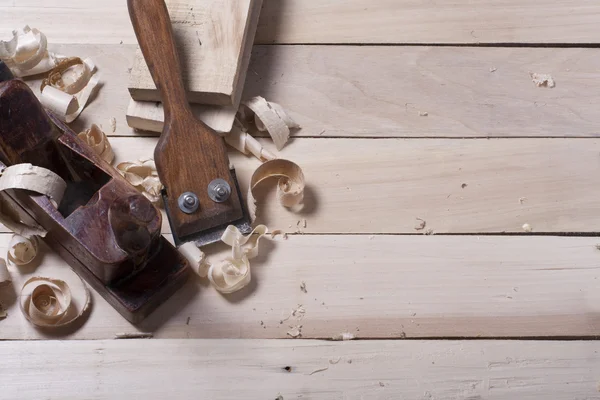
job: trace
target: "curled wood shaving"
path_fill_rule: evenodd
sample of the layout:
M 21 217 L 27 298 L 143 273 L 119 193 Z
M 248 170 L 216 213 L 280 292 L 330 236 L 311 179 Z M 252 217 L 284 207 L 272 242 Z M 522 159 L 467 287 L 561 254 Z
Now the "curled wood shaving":
M 522 229 L 526 232 L 532 232 L 532 228 L 530 224 L 526 223 L 522 225 Z
M 38 237 L 34 236 L 26 238 L 17 234 L 13 235 L 9 244 L 9 250 L 8 248 L 7 258 L 10 263 L 20 266 L 31 263 L 35 258 L 38 252 Z
M 125 162 L 121 163 L 116 166 L 117 170 L 123 175 L 126 180 L 143 194 L 147 199 L 156 204 L 160 204 L 161 195 L 160 194 L 163 186 L 159 179 L 155 164 L 152 158 L 135 162 Z
M 207 261 L 205 253 L 198 248 L 194 242 L 187 242 L 182 245 L 178 248 L 179 252 L 189 261 L 191 267 L 200 277 L 204 278 L 208 276 L 208 271 L 210 267 L 210 263 Z
M 90 303 L 90 291 L 80 278 L 81 282 L 85 289 L 86 298 L 80 311 L 78 313 L 73 304 L 71 291 L 67 283 L 61 280 L 42 277 L 32 277 L 24 283 L 20 296 L 20 307 L 23 314 L 28 321 L 34 325 L 40 327 L 53 327 L 55 328 L 65 326 L 73 322 L 85 313 Z
M 24 28 L 12 31 L 13 36 L 11 40 L 7 41 L 0 41 L 0 60 L 4 61 L 11 71 L 17 77 L 22 77 L 40 74 L 48 71 L 55 67 L 65 57 L 47 51 L 47 40 L 45 35 L 37 29 L 31 29 L 27 24 Z
M 551 88 L 555 87 L 555 82 L 553 78 L 550 74 L 530 73 L 531 78 L 534 84 L 538 87 L 546 87 Z
M 278 150 L 282 149 L 288 140 L 290 135 L 290 129 L 296 129 L 300 127 L 283 109 L 279 104 L 266 101 L 263 97 L 257 96 L 243 103 L 251 112 L 247 113 L 242 107 L 242 116 L 246 119 L 253 117 L 255 125 L 259 131 L 267 131 L 272 138 Z
M 208 279 L 217 290 L 222 293 L 232 293 L 241 289 L 247 285 L 251 279 L 251 273 L 249 260 L 258 255 L 258 245 L 260 238 L 266 234 L 269 229 L 264 225 L 258 225 L 249 235 L 245 236 L 241 233 L 237 227 L 231 225 L 226 228 L 222 236 L 221 240 L 232 248 L 232 252 L 230 257 L 228 257 L 219 264 L 211 264 L 208 270 Z
M 0 258 L 0 287 L 5 286 L 11 283 L 12 281 L 11 276 L 8 270 L 6 262 L 4 259 Z M 1 310 L 1 305 L 0 308 Z
M 262 162 L 277 158 L 275 155 L 266 149 L 242 127 L 235 124 L 230 132 L 224 136 L 225 142 L 231 146 L 244 154 L 251 153 Z
M 319 368 L 311 372 L 309 375 L 312 375 L 316 373 L 325 371 L 329 369 L 329 367 L 322 367 L 324 368 Z
M 296 164 L 290 161 L 282 159 L 274 159 L 266 162 L 259 166 L 252 175 L 247 199 L 248 203 L 248 209 L 252 220 L 256 219 L 256 201 L 253 192 L 260 183 L 270 178 L 279 178 L 277 186 L 277 198 L 281 205 L 289 208 L 300 204 L 303 199 L 305 183 L 304 175 L 300 167 Z
M 55 206 L 61 202 L 66 186 L 66 182 L 59 176 L 50 170 L 25 163 L 7 167 L 1 172 L 0 181 L 0 192 L 11 189 L 24 189 L 48 196 L 54 202 Z M 21 210 L 4 196 L 0 196 L 0 221 L 11 230 L 20 235 L 27 237 L 31 237 L 35 235 L 45 236 L 46 230 L 38 224 L 28 215 Z
M 301 337 L 302 333 L 301 331 L 302 329 L 302 325 L 299 325 L 295 326 L 290 326 L 290 330 L 287 333 L 287 335 L 293 338 L 296 338 Z
M 100 156 L 103 159 L 110 164 L 114 159 L 114 153 L 106 135 L 96 124 L 92 124 L 91 127 L 82 132 L 77 135 L 81 139 L 94 150 L 94 152 Z
M 48 77 L 42 83 L 40 88 L 41 92 L 40 100 L 42 104 L 56 113 L 58 117 L 69 123 L 75 120 L 81 113 L 93 94 L 99 82 L 97 78 L 93 75 L 96 69 L 94 63 L 89 59 L 82 60 L 78 58 L 69 58 L 60 62 L 50 73 Z

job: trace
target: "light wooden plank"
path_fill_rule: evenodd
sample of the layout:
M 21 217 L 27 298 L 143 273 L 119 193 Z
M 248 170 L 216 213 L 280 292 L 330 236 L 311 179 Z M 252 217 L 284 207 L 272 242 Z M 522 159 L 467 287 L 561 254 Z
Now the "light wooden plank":
M 185 2 L 171 0 L 166 1 L 173 27 L 173 33 L 176 41 L 181 62 L 182 75 L 189 102 L 237 107 L 240 100 L 252 45 L 256 31 L 262 0 L 235 0 L 223 1 L 189 0 Z M 128 86 L 132 99 L 139 101 L 160 101 L 161 97 L 151 76 L 142 53 L 138 49 L 135 56 Z
M 301 325 L 302 338 L 331 338 L 345 332 L 360 338 L 492 337 L 595 336 L 600 330 L 600 301 L 597 238 L 544 237 L 434 236 L 335 236 L 296 235 L 288 238 L 261 241 L 260 256 L 252 260 L 252 282 L 245 290 L 229 296 L 220 295 L 205 281 L 194 276 L 186 285 L 140 325 L 132 326 L 94 292 L 91 315 L 75 328 L 55 333 L 33 329 L 20 313 L 13 293 L 1 291 L 0 302 L 8 307 L 9 317 L 0 322 L 0 339 L 36 339 L 57 337 L 76 339 L 112 339 L 116 333 L 154 332 L 155 338 L 287 338 L 291 327 Z M 81 287 L 63 260 L 46 250 L 38 268 L 11 268 L 16 291 L 29 276 L 38 275 L 65 279 L 72 284 L 75 297 L 81 296 Z M 204 249 L 213 262 L 228 255 L 225 246 L 216 245 Z M 289 314 L 301 304 L 306 309 L 302 319 Z M 0 235 L 0 253 L 5 251 L 10 235 Z M 300 288 L 303 281 L 306 287 L 306 294 Z
M 593 0 L 544 0 L 533 2 L 514 0 L 461 0 L 450 2 L 426 2 L 410 0 L 332 0 L 325 2 L 318 0 L 265 0 L 257 36 L 257 43 L 467 43 L 597 43 L 600 36 L 600 4 Z M 120 0 L 107 0 L 100 2 L 89 0 L 17 0 L 1 0 L 0 5 L 0 25 L 7 35 L 14 27 L 33 23 L 49 35 L 55 43 L 136 43 L 124 2 Z
M 600 121 L 600 60 L 595 49 L 449 48 L 440 47 L 255 46 L 245 88 L 244 99 L 258 94 L 281 104 L 302 127 L 294 136 L 349 137 L 529 137 L 599 136 Z M 127 125 L 125 118 L 129 97 L 125 89 L 135 47 L 130 45 L 82 46 L 78 45 L 60 45 L 53 48 L 68 55 L 91 56 L 98 66 L 98 73 L 104 84 L 96 98 L 85 110 L 75 126 L 82 127 L 92 122 L 105 124 L 112 115 L 117 118 L 117 135 L 137 135 Z M 163 111 L 153 103 L 141 111 L 129 110 L 130 118 L 138 117 L 136 127 L 158 131 L 162 130 Z M 203 119 L 220 132 L 229 131 L 234 119 L 234 108 L 226 110 L 215 109 Z M 555 88 L 538 88 L 533 84 L 529 75 L 531 71 L 552 73 L 558 84 Z
M 225 399 L 295 399 L 457 399 L 524 400 L 551 399 L 555 400 L 600 399 L 597 387 L 600 370 L 600 342 L 456 341 L 372 341 L 348 343 L 330 343 L 315 341 L 294 342 L 271 340 L 179 340 L 167 341 L 145 340 L 116 341 L 40 342 L 0 342 L 0 383 L 6 398 L 33 399 L 49 398 L 72 399 L 185 399 L 196 398 Z
M 255 46 L 245 88 L 244 98 L 260 95 L 283 106 L 303 128 L 293 134 L 297 136 L 386 137 L 425 137 L 598 136 L 600 132 L 600 58 L 598 49 L 432 47 L 346 46 Z M 536 87 L 531 80 L 530 72 L 549 73 L 556 79 L 556 88 Z
M 442 139 L 413 140 L 405 139 L 300 139 L 294 141 L 281 151 L 280 156 L 297 162 L 304 170 L 308 186 L 305 196 L 304 207 L 300 212 L 293 212 L 280 206 L 270 185 L 266 185 L 259 198 L 259 222 L 290 232 L 295 232 L 299 221 L 307 220 L 307 227 L 301 229 L 306 233 L 395 233 L 422 234 L 429 228 L 435 233 L 498 233 L 507 232 L 524 233 L 522 226 L 529 223 L 534 233 L 553 232 L 597 232 L 600 225 L 597 202 L 599 195 L 594 184 L 600 172 L 600 141 L 593 139 L 482 139 L 464 140 Z M 111 141 L 119 162 L 152 157 L 157 138 L 115 138 Z M 259 161 L 232 151 L 230 158 L 235 166 L 242 193 L 246 193 L 248 182 Z M 418 231 L 419 218 L 426 221 L 426 228 Z M 265 140 L 265 146 L 273 147 L 272 143 Z

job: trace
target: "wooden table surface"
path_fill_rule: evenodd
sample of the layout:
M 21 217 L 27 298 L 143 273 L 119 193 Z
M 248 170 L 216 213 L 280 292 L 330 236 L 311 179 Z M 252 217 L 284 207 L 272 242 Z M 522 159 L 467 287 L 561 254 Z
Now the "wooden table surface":
M 600 12 L 600 3 L 594 0 L 421 0 L 265 0 L 243 97 L 259 94 L 284 106 L 303 127 L 279 154 L 302 165 L 308 182 L 305 207 L 300 214 L 290 213 L 273 202 L 273 192 L 262 198 L 262 222 L 291 233 L 288 239 L 265 240 L 261 255 L 253 261 L 253 281 L 246 290 L 224 297 L 200 279 L 193 279 L 138 327 L 128 323 L 95 292 L 90 316 L 70 330 L 54 333 L 34 329 L 20 314 L 14 292 L 0 296 L 10 315 L 0 322 L 0 399 L 296 399 L 600 399 L 600 264 L 600 184 Z M 12 29 L 28 24 L 46 33 L 52 51 L 94 59 L 104 87 L 73 126 L 77 130 L 116 117 L 118 127 L 110 139 L 119 162 L 152 156 L 157 135 L 132 131 L 125 123 L 128 76 L 136 45 L 124 0 L 0 0 L 0 38 L 8 39 Z M 45 249 L 38 266 L 13 271 L 15 291 L 31 275 L 59 277 L 72 273 L 59 257 Z M 243 190 L 258 161 L 231 152 Z M 553 88 L 535 86 L 529 73 L 551 73 L 557 85 Z M 115 340 L 115 333 L 153 332 L 153 339 Z M 2 228 L 0 251 L 5 252 L 11 235 Z M 305 310 L 304 318 L 286 317 L 301 304 Z M 286 332 L 301 324 L 301 337 L 293 340 Z M 343 333 L 353 334 L 355 341 L 331 341 Z M 226 250 L 215 245 L 208 250 L 214 256 Z M 306 227 L 293 234 L 305 218 Z M 417 231 L 421 218 L 427 227 Z

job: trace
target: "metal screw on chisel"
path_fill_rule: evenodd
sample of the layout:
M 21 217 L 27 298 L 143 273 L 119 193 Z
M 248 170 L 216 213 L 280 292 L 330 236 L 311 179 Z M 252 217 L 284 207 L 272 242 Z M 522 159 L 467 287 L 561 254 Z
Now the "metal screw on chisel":
M 181 211 L 188 214 L 192 213 L 197 210 L 199 206 L 199 202 L 198 198 L 194 193 L 190 192 L 184 192 L 178 199 L 178 205 Z
M 208 186 L 208 194 L 212 201 L 220 203 L 226 201 L 230 197 L 231 193 L 231 188 L 229 184 L 225 180 L 221 179 L 212 180 Z

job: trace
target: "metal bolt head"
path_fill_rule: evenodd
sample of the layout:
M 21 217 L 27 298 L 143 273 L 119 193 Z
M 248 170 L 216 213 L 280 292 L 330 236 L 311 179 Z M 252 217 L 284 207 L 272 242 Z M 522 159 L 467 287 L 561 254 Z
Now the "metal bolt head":
M 178 205 L 181 211 L 187 214 L 191 214 L 197 210 L 199 206 L 199 199 L 194 193 L 190 192 L 185 192 L 179 196 L 178 201 Z
M 231 193 L 231 188 L 227 181 L 219 178 L 212 180 L 208 186 L 208 194 L 211 199 L 215 202 L 219 203 L 224 202 L 230 197 Z

